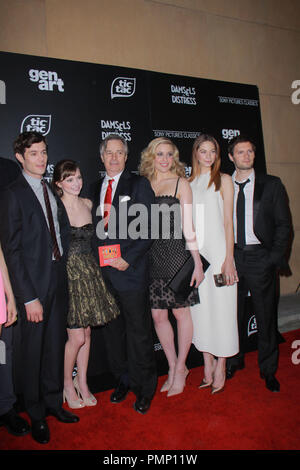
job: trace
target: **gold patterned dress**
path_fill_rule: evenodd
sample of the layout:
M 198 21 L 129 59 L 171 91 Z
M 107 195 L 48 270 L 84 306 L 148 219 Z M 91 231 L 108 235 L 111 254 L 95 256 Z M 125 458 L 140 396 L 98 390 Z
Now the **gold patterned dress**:
M 100 268 L 92 252 L 92 247 L 91 243 L 94 232 L 93 224 L 89 223 L 81 227 L 75 227 L 71 226 L 71 235 L 67 265 L 68 284 L 69 294 L 69 310 L 67 320 L 67 324 L 68 328 L 75 328 L 104 325 L 119 315 L 119 310 L 113 297 L 105 285 Z

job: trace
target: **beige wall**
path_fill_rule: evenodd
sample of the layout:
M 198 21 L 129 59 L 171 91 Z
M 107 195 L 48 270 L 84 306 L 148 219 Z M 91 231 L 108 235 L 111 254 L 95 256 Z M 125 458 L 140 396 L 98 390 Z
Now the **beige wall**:
M 300 280 L 300 212 L 297 206 L 300 190 L 300 156 L 299 146 L 300 124 L 300 106 L 291 102 L 291 85 L 294 80 L 300 80 L 300 0 L 44 0 L 0 0 L 0 49 L 4 51 L 152 70 L 177 74 L 257 85 L 259 87 L 267 166 L 269 172 L 282 178 L 289 194 L 295 234 L 291 263 L 292 276 L 281 278 L 281 293 L 295 292 Z

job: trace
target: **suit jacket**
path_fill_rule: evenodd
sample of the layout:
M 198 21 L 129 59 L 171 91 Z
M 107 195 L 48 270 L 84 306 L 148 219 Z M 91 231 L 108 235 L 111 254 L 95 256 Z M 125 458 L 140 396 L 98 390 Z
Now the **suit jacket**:
M 125 169 L 120 177 L 114 196 L 112 204 L 115 210 L 116 217 L 115 221 L 112 215 L 112 210 L 110 216 L 108 237 L 100 240 L 96 234 L 94 244 L 96 257 L 99 259 L 98 254 L 98 247 L 106 245 L 120 244 L 121 252 L 121 256 L 129 263 L 129 267 L 124 272 L 108 266 L 101 269 L 105 279 L 110 281 L 115 289 L 122 291 L 133 290 L 147 287 L 149 282 L 148 275 L 148 252 L 152 243 L 150 222 L 151 218 L 151 206 L 154 202 L 155 196 L 150 184 L 146 178 L 133 174 Z M 143 204 L 147 210 L 147 221 L 143 221 L 147 224 L 147 235 L 143 238 L 133 239 L 128 232 L 127 229 L 137 216 L 130 214 L 130 209 L 134 204 Z M 90 196 L 93 202 L 93 220 L 97 233 L 97 226 L 102 220 L 102 216 L 96 212 L 100 202 L 100 194 L 102 185 L 104 178 L 91 186 Z M 126 229 L 127 233 L 124 238 L 124 229 Z M 115 233 L 109 233 L 112 228 Z
M 291 227 L 291 220 L 286 191 L 280 179 L 276 176 L 261 174 L 255 174 L 255 182 L 253 202 L 253 226 L 255 234 L 265 248 L 269 251 L 270 263 L 275 266 L 284 268 L 288 265 L 285 257 L 290 239 Z
M 21 170 L 18 164 L 14 161 L 10 159 L 4 158 L 0 158 L 0 189 L 1 189 L 8 185 L 12 182 L 21 174 Z
M 1 193 L 0 204 L 1 229 L 0 233 L 1 243 L 10 275 L 14 293 L 18 303 L 24 303 L 37 298 L 43 300 L 47 294 L 50 281 L 52 257 L 52 242 L 51 237 L 42 207 L 30 186 L 22 174 Z M 65 227 L 63 222 L 61 222 L 61 238 L 65 259 L 67 248 L 65 242 Z

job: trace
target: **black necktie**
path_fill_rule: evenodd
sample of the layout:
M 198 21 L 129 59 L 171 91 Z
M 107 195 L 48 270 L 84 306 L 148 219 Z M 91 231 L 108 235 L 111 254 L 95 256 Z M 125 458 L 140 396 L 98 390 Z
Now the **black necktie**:
M 248 178 L 248 180 L 242 183 L 240 183 L 236 181 L 235 182 L 239 187 L 239 191 L 237 199 L 236 208 L 237 231 L 237 243 L 238 247 L 243 248 L 245 245 L 245 200 L 244 189 L 245 185 L 250 181 Z
M 58 261 L 61 257 L 57 241 L 54 224 L 52 211 L 51 207 L 48 193 L 45 181 L 42 179 L 41 181 L 43 189 L 44 198 L 46 207 L 47 215 L 49 224 L 49 228 L 52 240 L 53 246 L 53 251 L 54 259 Z

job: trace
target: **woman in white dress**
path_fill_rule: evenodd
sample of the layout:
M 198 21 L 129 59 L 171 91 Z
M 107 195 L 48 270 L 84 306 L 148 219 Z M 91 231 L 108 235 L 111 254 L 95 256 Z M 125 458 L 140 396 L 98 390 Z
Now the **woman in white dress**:
M 205 274 L 205 278 L 199 287 L 200 304 L 190 307 L 194 329 L 193 338 L 193 343 L 198 350 L 203 352 L 204 362 L 204 376 L 200 388 L 212 387 L 212 394 L 224 390 L 226 374 L 226 358 L 235 355 L 239 350 L 237 315 L 237 288 L 236 283 L 238 279 L 234 261 L 233 206 L 234 189 L 231 176 L 220 173 L 220 151 L 218 143 L 214 137 L 203 134 L 194 141 L 192 156 L 192 174 L 190 180 L 193 196 L 193 215 L 198 245 L 201 253 L 211 263 Z M 222 287 L 215 287 L 214 275 L 222 273 L 226 284 Z

